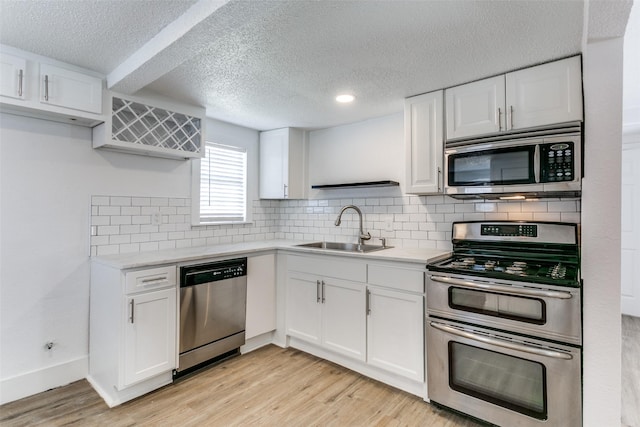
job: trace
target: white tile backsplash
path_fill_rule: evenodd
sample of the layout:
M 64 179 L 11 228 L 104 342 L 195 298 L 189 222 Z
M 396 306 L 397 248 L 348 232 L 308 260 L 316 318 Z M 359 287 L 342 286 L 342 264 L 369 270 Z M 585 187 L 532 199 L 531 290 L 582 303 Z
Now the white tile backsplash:
M 317 200 L 257 200 L 253 202 L 253 224 L 191 226 L 191 198 L 108 196 L 96 195 L 91 198 L 91 225 L 97 227 L 97 235 L 91 237 L 91 256 L 104 255 L 275 239 L 318 240 L 348 242 L 357 242 L 359 223 L 357 213 L 348 209 L 343 215 L 341 226 L 336 227 L 333 222 L 343 206 L 352 204 L 360 207 L 364 215 L 364 229 L 372 234 L 372 242 L 378 245 L 380 237 L 385 237 L 389 245 L 399 247 L 451 249 L 451 225 L 453 221 L 472 220 L 521 220 L 580 222 L 580 200 L 551 199 L 542 201 L 512 201 L 458 200 L 443 196 L 414 196 Z M 152 224 L 153 214 L 160 212 L 162 224 Z M 391 230 L 387 229 L 387 221 L 391 222 Z

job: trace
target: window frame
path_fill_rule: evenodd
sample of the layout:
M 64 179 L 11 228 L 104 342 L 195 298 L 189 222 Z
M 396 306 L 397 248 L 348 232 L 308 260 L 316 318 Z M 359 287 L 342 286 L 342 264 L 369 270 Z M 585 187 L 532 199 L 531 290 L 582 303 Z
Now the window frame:
M 202 147 L 206 150 L 206 145 L 213 145 L 225 147 L 229 147 L 235 150 L 244 151 L 246 156 L 245 165 L 245 211 L 244 220 L 214 221 L 205 221 L 201 215 L 200 205 L 201 189 L 201 173 L 202 159 L 196 159 L 192 160 L 192 216 L 192 225 L 196 226 L 217 225 L 247 224 L 252 223 L 252 211 L 250 203 L 251 198 L 250 183 L 250 160 L 251 150 L 243 144 L 236 144 L 230 143 L 224 144 L 212 141 L 205 141 Z

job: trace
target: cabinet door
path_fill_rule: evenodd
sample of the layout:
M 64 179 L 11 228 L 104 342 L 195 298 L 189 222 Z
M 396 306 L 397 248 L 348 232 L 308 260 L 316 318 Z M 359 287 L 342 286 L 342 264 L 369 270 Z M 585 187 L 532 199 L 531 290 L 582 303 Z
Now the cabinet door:
M 51 105 L 94 113 L 100 114 L 102 111 L 102 80 L 98 78 L 51 65 L 47 64 L 41 64 L 40 69 L 40 102 Z
M 276 329 L 276 294 L 275 271 L 275 254 L 268 254 L 248 258 L 247 263 L 247 296 L 246 319 L 246 328 L 245 337 L 248 339 L 272 331 Z
M 26 69 L 26 60 L 17 56 L 1 53 L 0 56 L 0 96 L 4 96 L 19 99 L 25 99 Z
M 321 342 L 321 305 L 320 292 L 321 284 L 318 277 L 302 273 L 293 272 L 289 272 L 287 279 L 286 317 L 287 333 L 288 335 L 302 339 L 306 341 L 318 344 Z
M 405 192 L 411 194 L 418 194 L 439 193 L 443 191 L 443 109 L 443 90 L 410 98 L 405 100 L 405 142 L 407 179 Z
M 424 381 L 424 320 L 423 295 L 406 293 L 369 286 L 367 295 L 369 308 L 367 334 L 367 344 L 368 363 L 381 368 L 418 381 Z
M 288 129 L 278 129 L 278 130 L 263 132 L 260 135 L 260 198 L 267 199 L 280 199 L 287 198 L 288 166 Z
M 506 104 L 508 111 L 507 129 L 519 129 L 551 124 L 583 120 L 582 96 L 581 59 L 577 56 L 506 74 Z
M 448 140 L 498 132 L 504 130 L 505 108 L 505 75 L 494 77 L 451 88 L 445 90 L 446 104 L 446 139 Z
M 177 320 L 176 309 L 176 288 L 138 294 L 126 298 L 125 322 L 124 365 L 122 386 L 127 386 L 137 382 L 174 369 L 176 365 L 176 324 Z
M 323 279 L 321 297 L 323 310 L 322 317 L 322 343 L 328 349 L 362 361 L 366 361 L 366 313 L 365 284 L 329 278 Z

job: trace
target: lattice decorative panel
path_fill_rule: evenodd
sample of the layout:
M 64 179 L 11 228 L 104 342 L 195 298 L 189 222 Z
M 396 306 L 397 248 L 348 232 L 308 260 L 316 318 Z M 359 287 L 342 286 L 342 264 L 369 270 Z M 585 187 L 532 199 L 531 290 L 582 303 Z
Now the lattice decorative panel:
M 113 140 L 186 152 L 200 153 L 202 144 L 201 139 L 201 120 L 198 118 L 139 103 L 126 100 L 114 96 L 112 102 L 112 136 Z

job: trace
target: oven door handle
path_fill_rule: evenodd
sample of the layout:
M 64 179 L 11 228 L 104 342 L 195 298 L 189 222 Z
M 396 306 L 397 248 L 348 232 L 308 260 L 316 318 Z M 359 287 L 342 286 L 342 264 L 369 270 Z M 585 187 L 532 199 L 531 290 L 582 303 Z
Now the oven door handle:
M 558 359 L 569 360 L 573 359 L 572 354 L 551 350 L 547 350 L 516 343 L 506 341 L 494 338 L 484 336 L 461 330 L 442 324 L 434 322 L 430 322 L 430 326 L 434 328 L 453 335 L 496 346 L 537 355 Z
M 442 283 L 476 289 L 501 292 L 505 293 L 537 297 L 542 297 L 562 299 L 571 299 L 572 297 L 571 293 L 559 291 L 543 290 L 530 289 L 524 288 L 507 286 L 488 283 L 482 283 L 454 278 L 435 276 L 431 276 L 431 280 Z

